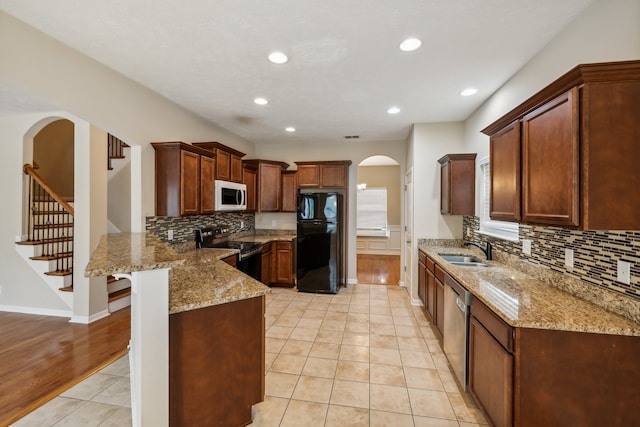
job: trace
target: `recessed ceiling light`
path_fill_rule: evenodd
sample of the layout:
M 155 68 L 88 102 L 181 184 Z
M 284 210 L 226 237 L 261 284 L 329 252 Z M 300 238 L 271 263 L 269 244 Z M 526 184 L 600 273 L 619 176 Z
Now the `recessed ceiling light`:
M 462 96 L 469 96 L 473 95 L 477 93 L 477 89 L 475 88 L 467 88 L 460 92 L 461 97 Z
M 400 112 L 400 108 L 393 106 L 395 107 L 390 107 L 387 111 L 388 114 L 398 114 Z
M 405 52 L 412 51 L 418 49 L 421 45 L 422 44 L 421 40 L 420 40 L 416 38 L 408 38 L 401 43 L 399 47 L 402 51 L 407 51 Z
M 258 105 L 266 105 L 270 102 L 265 98 L 259 97 L 254 99 L 254 103 Z
M 283 53 L 278 51 L 276 51 L 269 54 L 268 58 L 272 63 L 279 64 L 283 64 L 287 62 L 288 61 L 288 57 Z
M 290 132 L 294 132 L 297 130 L 293 127 L 287 127 L 286 126 L 285 131 Z

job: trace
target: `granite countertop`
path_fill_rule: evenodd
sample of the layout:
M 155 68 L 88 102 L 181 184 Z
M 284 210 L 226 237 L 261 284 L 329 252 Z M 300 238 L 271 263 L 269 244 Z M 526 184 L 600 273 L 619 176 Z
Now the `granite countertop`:
M 459 282 L 475 296 L 489 307 L 509 325 L 516 327 L 597 333 L 620 335 L 640 336 L 640 324 L 569 293 L 497 261 L 484 261 L 489 267 L 475 266 L 459 266 L 451 264 L 437 254 L 458 254 L 473 255 L 479 258 L 484 258 L 477 250 L 458 247 L 419 245 L 419 249 L 431 257 L 442 269 Z
M 169 314 L 176 313 L 261 296 L 270 292 L 271 289 L 220 260 L 239 252 L 235 249 L 194 249 L 178 254 L 165 243 L 151 233 L 119 233 L 117 234 L 108 234 L 102 237 L 85 270 L 85 276 L 90 277 L 106 276 L 110 274 L 127 273 L 164 268 L 172 268 L 169 272 Z
M 96 277 L 114 274 L 174 267 L 184 264 L 184 259 L 156 236 L 148 233 L 118 233 L 103 235 L 98 245 L 94 251 L 85 270 L 85 277 Z
M 274 241 L 293 241 L 296 237 L 295 232 L 290 234 L 271 234 L 273 235 L 257 234 L 244 236 L 232 239 L 232 240 L 250 242 L 262 243 L 263 244 Z
M 205 249 L 192 250 L 181 254 L 186 260 L 184 265 L 171 270 L 169 274 L 169 298 L 170 306 L 169 313 L 173 314 L 205 307 L 261 296 L 270 292 L 270 288 L 220 260 L 239 251 L 235 250 L 225 249 Z

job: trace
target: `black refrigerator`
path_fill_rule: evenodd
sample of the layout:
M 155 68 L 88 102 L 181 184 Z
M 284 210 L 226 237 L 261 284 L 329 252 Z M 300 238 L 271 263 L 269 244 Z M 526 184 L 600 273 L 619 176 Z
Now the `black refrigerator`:
M 343 255 L 343 195 L 336 193 L 299 193 L 297 199 L 297 290 L 303 292 L 328 293 L 336 294 L 344 282 Z

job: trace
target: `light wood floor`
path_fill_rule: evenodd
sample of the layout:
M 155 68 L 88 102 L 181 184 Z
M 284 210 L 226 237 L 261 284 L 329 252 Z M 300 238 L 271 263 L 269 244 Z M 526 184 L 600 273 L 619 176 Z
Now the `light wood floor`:
M 401 279 L 400 274 L 400 255 L 373 255 L 357 254 L 357 277 L 358 283 L 374 284 L 397 285 Z
M 44 403 L 125 354 L 130 336 L 130 308 L 124 308 L 105 318 L 87 325 L 69 323 L 67 318 L 0 312 L 0 426 L 7 426 Z

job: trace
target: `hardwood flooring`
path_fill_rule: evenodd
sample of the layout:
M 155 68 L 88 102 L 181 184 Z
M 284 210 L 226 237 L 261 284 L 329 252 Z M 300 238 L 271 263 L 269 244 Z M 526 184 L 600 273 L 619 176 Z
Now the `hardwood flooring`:
M 401 279 L 400 274 L 400 255 L 373 255 L 357 254 L 357 277 L 358 283 L 374 284 L 397 285 Z
M 127 353 L 127 347 L 130 337 L 130 308 L 125 308 L 88 325 L 69 323 L 67 318 L 0 312 L 0 426 L 5 426 L 10 424 L 80 381 Z

